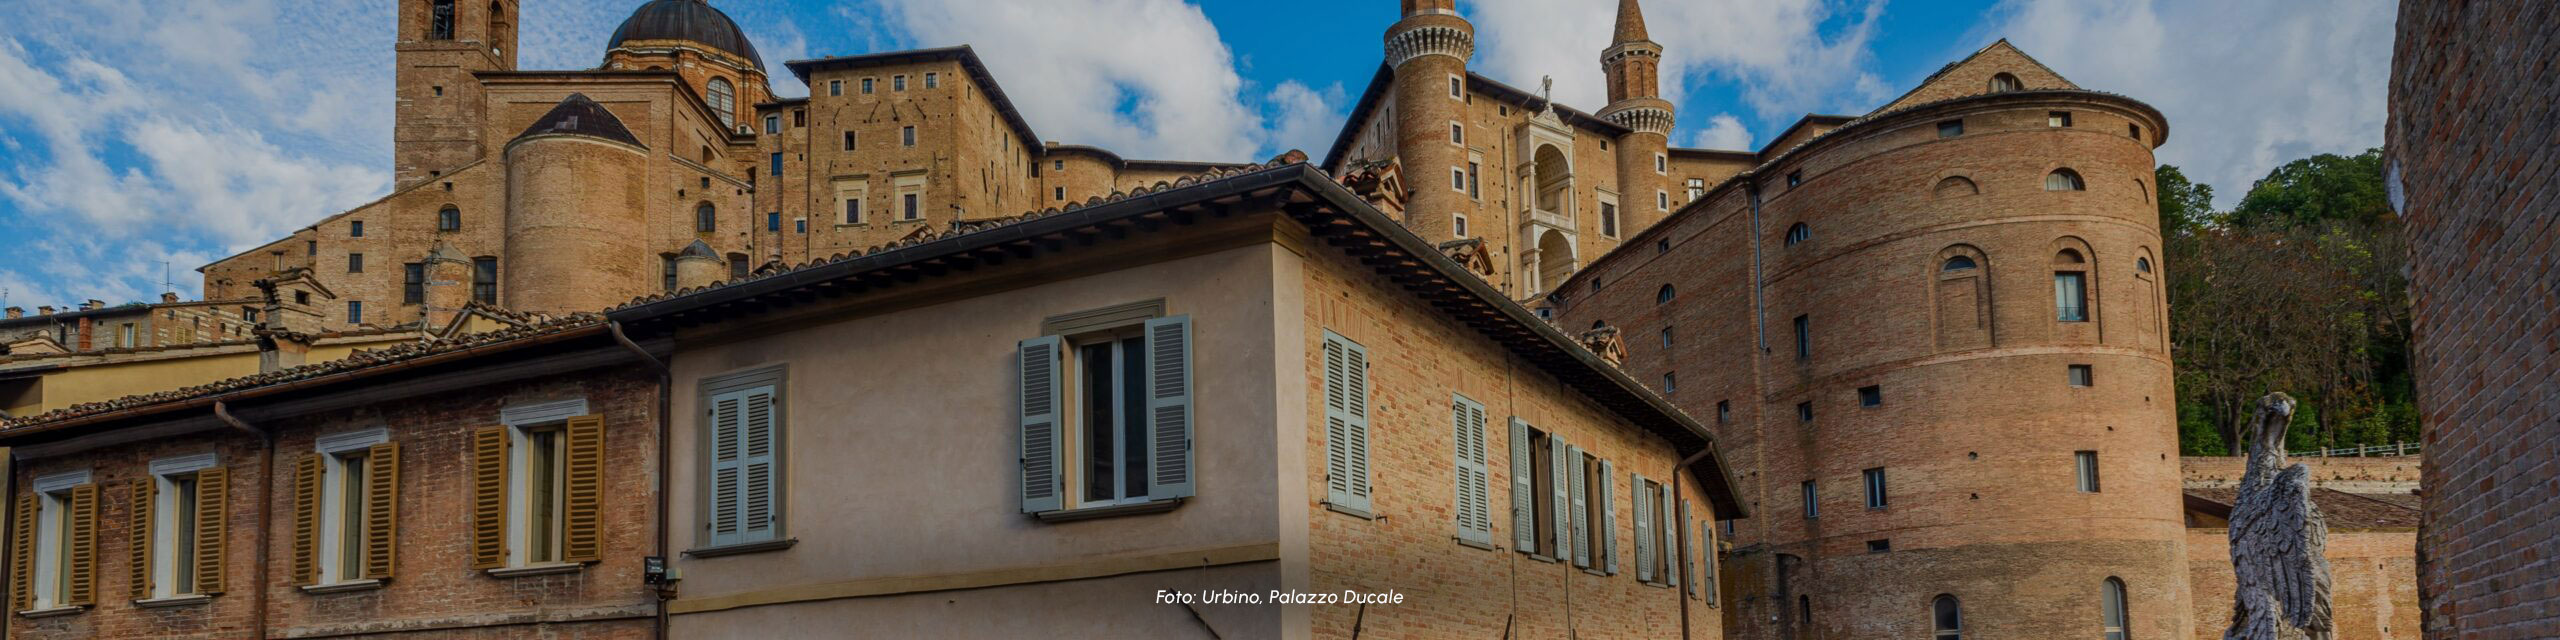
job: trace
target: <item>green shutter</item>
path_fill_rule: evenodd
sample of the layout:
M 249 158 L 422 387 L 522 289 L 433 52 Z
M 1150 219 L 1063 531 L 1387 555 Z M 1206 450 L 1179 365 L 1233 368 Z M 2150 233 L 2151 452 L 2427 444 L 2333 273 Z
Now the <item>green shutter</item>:
M 1363 347 L 1328 331 L 1324 343 L 1325 402 L 1327 438 L 1327 501 L 1332 504 L 1365 512 L 1371 509 L 1371 488 L 1369 449 L 1368 355 Z
M 1452 408 L 1454 455 L 1456 516 L 1458 537 L 1490 546 L 1492 537 L 1489 510 L 1489 474 L 1487 458 L 1485 414 L 1482 405 L 1453 393 Z
M 1061 509 L 1063 505 L 1059 443 L 1062 411 L 1059 401 L 1061 394 L 1060 368 L 1062 343 L 1057 336 L 1043 336 L 1018 343 L 1018 356 L 1021 397 L 1019 463 L 1022 513 L 1037 513 Z
M 1653 528 L 1649 521 L 1654 494 L 1641 474 L 1631 474 L 1631 493 L 1633 507 L 1636 563 L 1638 567 L 1637 576 L 1640 581 L 1650 581 L 1654 579 L 1653 545 L 1650 536 Z
M 1569 449 L 1567 456 L 1571 467 L 1569 478 L 1572 490 L 1571 512 L 1568 517 L 1572 524 L 1573 563 L 1579 567 L 1592 568 L 1594 555 L 1589 536 L 1590 527 L 1589 508 L 1591 497 L 1591 487 L 1587 486 L 1585 464 L 1580 448 Z
M 1596 476 L 1600 482 L 1595 495 L 1600 503 L 1600 516 L 1601 521 L 1595 530 L 1603 535 L 1599 550 L 1603 556 L 1606 574 L 1614 575 L 1619 572 L 1618 539 L 1614 536 L 1615 513 L 1611 479 L 1614 477 L 1614 467 L 1610 460 L 1602 459 L 1599 462 L 1600 473 Z
M 1515 416 L 1510 419 L 1510 436 L 1506 443 L 1510 453 L 1511 501 L 1515 550 L 1536 554 L 1537 535 L 1535 513 L 1534 465 L 1532 459 L 1533 448 L 1526 423 Z
M 1193 431 L 1192 328 L 1187 315 L 1149 320 L 1145 326 L 1150 375 L 1150 439 L 1152 450 L 1152 473 L 1147 495 L 1153 500 L 1195 495 L 1192 447 Z
M 1571 559 L 1572 555 L 1569 551 L 1573 546 L 1572 508 L 1574 503 L 1572 488 L 1578 484 L 1572 481 L 1573 458 L 1571 446 L 1553 433 L 1549 435 L 1551 466 L 1551 509 L 1555 548 L 1546 550 L 1556 559 L 1562 561 Z
M 711 403 L 711 485 L 708 526 L 711 546 L 724 546 L 770 539 L 778 535 L 780 518 L 779 466 L 780 412 L 777 386 L 768 384 L 715 395 Z

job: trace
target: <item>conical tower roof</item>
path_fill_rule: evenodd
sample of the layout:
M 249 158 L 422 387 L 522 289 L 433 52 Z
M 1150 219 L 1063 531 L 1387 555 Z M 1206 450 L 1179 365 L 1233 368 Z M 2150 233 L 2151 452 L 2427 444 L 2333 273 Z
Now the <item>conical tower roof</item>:
M 1622 43 L 1648 41 L 1649 39 L 1638 0 L 1619 0 L 1613 43 Z

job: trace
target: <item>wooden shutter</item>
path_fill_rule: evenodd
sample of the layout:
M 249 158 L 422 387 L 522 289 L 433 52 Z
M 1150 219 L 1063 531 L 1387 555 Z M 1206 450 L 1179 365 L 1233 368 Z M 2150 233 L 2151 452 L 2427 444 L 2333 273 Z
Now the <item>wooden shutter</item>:
M 747 390 L 744 399 L 741 441 L 740 535 L 747 541 L 771 540 L 777 537 L 780 522 L 779 469 L 780 408 L 777 402 L 777 387 L 766 385 Z
M 294 486 L 294 530 L 291 581 L 297 585 L 307 585 L 316 583 L 318 566 L 319 507 L 322 460 L 318 454 L 304 454 L 296 463 Z
M 1526 423 L 1515 416 L 1510 419 L 1510 430 L 1507 445 L 1510 454 L 1511 502 L 1515 549 L 1535 554 L 1537 538 L 1535 511 L 1534 465 L 1532 460 L 1533 448 Z
M 9 606 L 11 612 L 32 610 L 34 545 L 36 538 L 39 498 L 32 493 L 17 497 L 12 521 L 12 526 L 9 586 L 10 594 Z
M 367 455 L 364 536 L 365 579 L 388 580 L 395 576 L 398 535 L 398 493 L 400 466 L 398 443 L 385 443 L 370 446 Z
M 1662 500 L 1655 512 L 1659 519 L 1653 531 L 1658 538 L 1656 548 L 1660 550 L 1662 570 L 1669 585 L 1677 587 L 1682 583 L 1681 573 L 1686 570 L 1682 557 L 1682 548 L 1678 533 L 1686 520 L 1685 504 L 1675 502 L 1670 487 L 1665 485 L 1657 492 Z
M 1573 508 L 1572 487 L 1577 486 L 1570 479 L 1572 475 L 1572 448 L 1568 443 L 1550 433 L 1551 512 L 1555 547 L 1547 550 L 1556 560 L 1569 561 L 1572 555 L 1569 551 L 1573 546 Z
M 128 540 L 129 595 L 134 600 L 151 598 L 153 589 L 152 578 L 153 552 L 151 527 L 154 517 L 154 496 L 156 492 L 156 481 L 148 475 L 129 482 Z
M 1649 520 L 1652 513 L 1651 504 L 1654 495 L 1641 474 L 1632 474 L 1631 479 L 1631 493 L 1633 505 L 1636 562 L 1638 566 L 1637 576 L 1640 581 L 1650 581 L 1654 579 L 1654 563 L 1652 553 L 1654 549 L 1650 535 L 1653 529 Z
M 1152 499 L 1194 496 L 1192 441 L 1193 423 L 1192 328 L 1187 315 L 1149 320 L 1145 326 L 1147 352 L 1150 363 L 1150 438 L 1152 445 L 1152 476 L 1147 495 Z
M 1484 409 L 1481 405 L 1461 396 L 1452 396 L 1454 456 L 1456 516 L 1459 538 L 1490 545 L 1491 539 L 1489 508 L 1489 476 L 1487 459 Z
M 568 418 L 563 430 L 566 444 L 562 525 L 561 559 L 568 562 L 594 562 L 601 560 L 600 523 L 602 468 L 604 464 L 604 421 L 599 413 Z
M 1600 472 L 1596 477 L 1599 485 L 1595 492 L 1600 505 L 1600 524 L 1593 530 L 1601 534 L 1600 551 L 1604 560 L 1605 573 L 1615 576 L 1619 571 L 1618 539 L 1614 535 L 1615 518 L 1614 499 L 1611 480 L 1614 476 L 1614 466 L 1608 459 L 1600 459 L 1598 463 Z
M 226 589 L 224 542 L 227 538 L 227 504 L 228 478 L 227 467 L 211 467 L 197 471 L 196 526 L 194 540 L 173 542 L 177 544 L 190 544 L 194 547 L 195 577 L 194 593 L 207 595 L 223 593 Z
M 470 435 L 473 493 L 471 535 L 472 569 L 502 568 L 507 562 L 506 529 L 508 453 L 510 439 L 506 425 L 474 428 Z
M 1718 556 L 1720 552 L 1714 536 L 1713 518 L 1699 520 L 1698 528 L 1700 532 L 1699 577 L 1698 581 L 1703 589 L 1705 599 L 1711 607 L 1718 603 L 1718 590 L 1720 586 Z
M 1568 456 L 1571 468 L 1570 478 L 1572 499 L 1570 518 L 1572 525 L 1572 543 L 1574 564 L 1579 567 L 1589 568 L 1593 566 L 1592 560 L 1594 556 L 1589 534 L 1591 524 L 1589 514 L 1591 494 L 1586 478 L 1585 463 L 1578 447 L 1570 450 Z
M 62 606 L 87 606 L 95 604 L 97 573 L 97 535 L 99 512 L 99 486 L 92 483 L 73 487 L 70 492 L 69 508 L 66 516 L 70 518 L 66 543 L 69 556 L 64 572 L 65 584 Z
M 1021 396 L 1019 463 L 1022 513 L 1038 513 L 1063 509 L 1060 441 L 1062 420 L 1060 367 L 1062 343 L 1057 336 L 1044 336 L 1018 342 L 1018 374 Z
M 1678 572 L 1686 579 L 1682 581 L 1685 593 L 1694 595 L 1700 575 L 1691 572 L 1696 554 L 1693 549 L 1695 538 L 1679 534 L 1673 542 L 1678 545 L 1677 557 L 1673 560 L 1678 563 Z M 1676 530 L 1685 534 L 1694 513 L 1692 503 L 1684 498 L 1679 500 L 1678 518 L 1672 525 Z
M 1365 511 L 1371 509 L 1371 480 L 1369 471 L 1367 355 L 1364 348 L 1337 335 L 1328 334 L 1324 341 L 1325 401 L 1327 432 L 1327 501 L 1332 504 Z
M 711 454 L 709 475 L 711 482 L 706 508 L 706 526 L 710 546 L 725 546 L 742 542 L 739 535 L 740 489 L 744 390 L 716 395 L 712 400 L 710 411 L 709 450 Z

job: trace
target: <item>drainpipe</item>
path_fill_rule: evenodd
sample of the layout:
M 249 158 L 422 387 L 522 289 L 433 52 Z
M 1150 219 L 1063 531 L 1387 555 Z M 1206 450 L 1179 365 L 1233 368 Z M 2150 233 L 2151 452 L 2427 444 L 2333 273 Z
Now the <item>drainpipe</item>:
M 8 448 L 0 447 L 0 453 L 5 453 L 7 460 L 0 460 L 0 467 L 5 467 L 7 472 L 5 481 L 0 481 L 6 487 L 7 503 L 7 514 L 0 516 L 8 525 L 7 531 L 14 532 L 15 527 L 28 525 L 14 521 L 18 471 L 13 451 L 8 453 Z M 0 612 L 7 615 L 10 620 L 0 620 L 0 640 L 5 640 L 9 635 L 10 623 L 15 621 L 14 612 Z M 0 558 L 0 575 L 8 575 L 19 568 L 8 565 L 15 553 L 10 553 Z
M 1681 472 L 1714 451 L 1711 445 L 1680 460 L 1672 475 L 1671 495 L 1675 501 L 1681 499 Z M 1674 593 L 1680 604 L 1681 637 L 1685 640 L 1691 637 L 1690 612 L 1689 598 L 1681 593 Z M 1685 536 L 1690 524 L 1683 519 L 1674 526 L 1675 540 L 1675 549 L 1685 551 L 1690 548 Z M 1701 590 L 1705 587 L 1694 583 L 1705 576 L 1692 575 L 1690 584 L 1686 585 L 1690 590 Z M 1702 561 L 1714 562 L 1712 549 Z M 1713 505 L 1711 499 L 1708 503 L 1708 511 L 1712 515 Z M 1676 571 L 1685 571 L 1686 566 L 1672 569 Z M 1668 510 L 1671 505 L 1664 505 Z
M 257 582 L 254 594 L 253 627 L 258 638 L 267 638 L 268 597 L 270 573 L 270 549 L 272 526 L 272 497 L 275 480 L 272 473 L 274 467 L 275 445 L 273 434 L 248 424 L 230 413 L 225 402 L 217 400 L 214 405 L 214 415 L 232 428 L 257 437 L 261 439 L 259 510 L 258 547 L 255 555 Z
M 1765 305 L 1763 297 L 1765 285 L 1763 269 L 1763 247 L 1761 218 L 1762 200 L 1756 176 L 1746 178 L 1745 187 L 1750 200 L 1752 240 L 1752 296 L 1758 345 L 1765 356 L 1768 352 L 1769 346 L 1767 338 Z
M 672 564 L 669 554 L 670 535 L 668 526 L 670 453 L 671 371 L 668 366 L 627 337 L 619 321 L 609 321 L 608 327 L 615 340 L 658 374 L 656 414 L 657 432 L 657 461 L 655 531 L 655 556 Z M 667 604 L 669 588 L 662 584 L 657 589 L 654 636 L 662 640 L 667 637 L 670 620 Z

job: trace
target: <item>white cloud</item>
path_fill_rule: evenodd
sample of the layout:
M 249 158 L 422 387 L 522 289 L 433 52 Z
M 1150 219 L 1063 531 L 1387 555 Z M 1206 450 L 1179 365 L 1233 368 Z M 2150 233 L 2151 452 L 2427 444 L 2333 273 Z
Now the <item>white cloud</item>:
M 1757 117 L 1792 119 L 1808 110 L 1863 113 L 1891 95 L 1867 68 L 1872 59 L 1869 49 L 1883 5 L 1882 0 L 1851 4 L 1833 0 L 1660 0 L 1643 6 L 1649 37 L 1663 47 L 1660 87 L 1664 98 L 1681 104 L 1688 93 L 1684 83 L 1724 82 L 1750 87 L 1740 96 Z M 1611 45 L 1617 0 L 1477 0 L 1460 4 L 1478 27 L 1476 70 L 1515 86 L 1535 88 L 1542 76 L 1554 77 L 1556 98 L 1565 104 L 1596 111 L 1607 103 L 1599 54 Z
M 1311 161 L 1320 159 L 1332 143 L 1347 116 L 1342 110 L 1346 103 L 1344 89 L 1337 83 L 1320 92 L 1291 79 L 1275 87 L 1266 97 L 1273 113 L 1275 122 L 1266 139 L 1265 150 L 1274 153 L 1300 149 L 1310 155 Z
M 1707 126 L 1694 132 L 1690 145 L 1695 148 L 1730 150 L 1750 150 L 1753 137 L 1743 123 L 1736 117 L 1728 113 L 1720 113 L 1709 119 Z
M 2085 88 L 2125 94 L 2160 108 L 2170 123 L 2171 141 L 2157 151 L 2159 162 L 2181 166 L 2190 177 L 2216 186 L 2218 206 L 2233 206 L 2253 182 L 2284 162 L 2319 153 L 2356 153 L 2381 144 L 2396 6 L 2384 0 L 2354 0 L 2322 4 L 2315 10 L 2287 3 L 2224 2 L 2215 0 L 2108 0 L 2101 2 L 2046 0 L 2005 0 L 1975 40 L 2007 35 L 2013 43 Z

